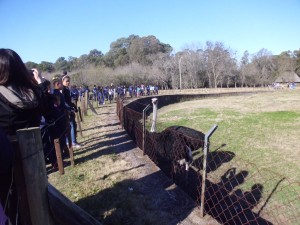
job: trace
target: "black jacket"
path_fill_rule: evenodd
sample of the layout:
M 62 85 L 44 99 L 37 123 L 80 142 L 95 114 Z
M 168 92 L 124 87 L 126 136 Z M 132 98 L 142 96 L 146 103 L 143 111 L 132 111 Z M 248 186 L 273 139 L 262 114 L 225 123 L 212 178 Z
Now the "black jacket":
M 49 111 L 50 105 L 41 89 L 37 89 L 35 92 L 37 103 L 32 105 L 32 107 L 21 108 L 17 106 L 11 102 L 8 96 L 4 96 L 3 93 L 0 93 L 0 126 L 7 135 L 12 136 L 16 135 L 16 130 L 25 128 L 34 127 L 39 127 L 41 119 L 41 115 L 45 115 Z
M 65 103 L 70 107 L 71 107 L 76 111 L 77 111 L 77 107 L 76 106 L 72 101 L 71 97 L 71 93 L 68 87 L 64 86 L 62 90 L 62 94 L 63 94 L 65 99 Z

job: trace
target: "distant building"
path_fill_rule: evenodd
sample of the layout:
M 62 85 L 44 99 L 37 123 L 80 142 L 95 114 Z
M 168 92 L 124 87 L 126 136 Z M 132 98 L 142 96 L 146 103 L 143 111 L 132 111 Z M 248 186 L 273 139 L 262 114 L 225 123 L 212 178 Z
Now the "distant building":
M 300 83 L 300 77 L 293 71 L 285 71 L 283 72 L 279 75 L 275 81 L 275 83 L 281 83 L 285 84 L 292 83 Z

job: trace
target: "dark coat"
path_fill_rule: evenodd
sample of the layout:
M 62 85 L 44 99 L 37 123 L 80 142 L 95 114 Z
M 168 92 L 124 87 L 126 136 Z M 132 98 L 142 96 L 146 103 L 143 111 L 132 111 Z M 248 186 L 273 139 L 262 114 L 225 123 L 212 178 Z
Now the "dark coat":
M 64 86 L 62 91 L 63 97 L 64 95 L 65 102 L 67 105 L 68 106 L 74 109 L 74 110 L 78 110 L 77 109 L 76 105 L 72 102 L 71 96 L 71 92 L 70 92 L 69 88 Z
M 4 131 L 7 135 L 12 136 L 16 134 L 16 130 L 25 128 L 34 127 L 39 127 L 40 125 L 41 115 L 47 114 L 49 110 L 49 104 L 44 94 L 41 89 L 34 90 L 37 97 L 38 104 L 30 108 L 21 108 L 15 105 L 8 100 L 7 97 L 0 93 L 0 126 Z

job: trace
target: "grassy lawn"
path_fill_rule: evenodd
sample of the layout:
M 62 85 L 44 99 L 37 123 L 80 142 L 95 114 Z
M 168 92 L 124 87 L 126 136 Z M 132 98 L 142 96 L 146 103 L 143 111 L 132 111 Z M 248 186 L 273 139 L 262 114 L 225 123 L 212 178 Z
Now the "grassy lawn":
M 229 169 L 234 167 L 239 171 L 247 171 L 248 175 L 243 183 L 237 187 L 245 191 L 249 190 L 254 183 L 261 183 L 264 187 L 263 197 L 267 198 L 276 187 L 276 194 L 272 193 L 272 200 L 285 204 L 292 202 L 300 212 L 300 201 L 294 201 L 300 196 L 300 172 L 299 168 L 300 162 L 300 89 L 295 90 L 281 90 L 264 93 L 243 96 L 229 97 L 223 97 L 212 99 L 203 99 L 184 102 L 164 107 L 158 111 L 158 122 L 157 126 L 160 132 L 168 126 L 177 125 L 186 126 L 207 133 L 214 124 L 218 124 L 218 128 L 212 136 L 210 140 L 210 148 L 211 152 L 220 150 L 234 153 L 234 157 L 230 162 L 222 164 L 217 170 L 211 171 L 208 175 L 209 179 L 215 182 L 219 182 L 221 176 Z

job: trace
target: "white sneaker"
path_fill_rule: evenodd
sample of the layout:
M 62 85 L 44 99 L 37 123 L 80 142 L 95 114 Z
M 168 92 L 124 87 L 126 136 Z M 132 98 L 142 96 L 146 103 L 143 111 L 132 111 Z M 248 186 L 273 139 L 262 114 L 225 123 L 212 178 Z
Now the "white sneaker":
M 77 143 L 73 143 L 72 146 L 74 148 L 82 148 L 80 147 L 82 146 Z

